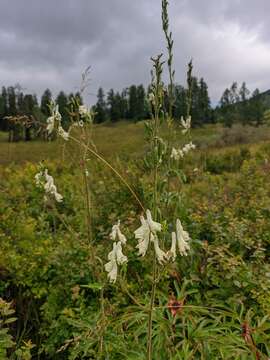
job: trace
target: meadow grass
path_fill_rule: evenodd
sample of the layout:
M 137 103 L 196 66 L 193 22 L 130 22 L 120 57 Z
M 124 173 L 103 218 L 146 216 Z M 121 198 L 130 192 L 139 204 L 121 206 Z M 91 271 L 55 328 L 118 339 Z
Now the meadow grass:
M 108 123 L 94 126 L 94 141 L 99 153 L 105 157 L 111 159 L 116 159 L 118 156 L 124 159 L 140 157 L 145 153 L 145 149 L 148 145 L 145 141 L 144 122 L 131 123 L 126 121 L 122 121 L 114 124 Z M 224 128 L 219 124 L 209 125 L 201 128 L 194 129 L 192 133 L 193 142 L 204 152 L 215 152 L 224 154 L 228 150 L 232 150 L 244 144 L 251 144 L 251 149 L 256 148 L 255 144 L 270 140 L 270 128 L 266 126 L 258 128 L 236 125 L 230 129 Z M 7 133 L 0 132 L 0 165 L 8 165 L 12 163 L 19 164 L 30 162 L 36 163 L 45 159 L 50 160 L 64 159 L 69 160 L 69 154 L 65 151 L 63 141 L 48 141 L 50 142 L 39 141 L 8 143 L 8 138 Z M 167 128 L 163 127 L 161 131 L 163 139 L 167 139 L 171 136 Z M 174 139 L 175 145 L 180 144 L 180 139 Z

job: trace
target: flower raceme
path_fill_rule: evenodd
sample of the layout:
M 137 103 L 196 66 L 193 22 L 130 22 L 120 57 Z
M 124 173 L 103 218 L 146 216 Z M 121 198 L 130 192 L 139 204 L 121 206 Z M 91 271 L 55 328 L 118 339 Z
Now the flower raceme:
M 105 269 L 108 273 L 108 277 L 110 282 L 113 283 L 116 281 L 118 272 L 118 265 L 122 265 L 128 261 L 127 257 L 123 254 L 122 249 L 122 245 L 126 245 L 126 238 L 122 233 L 120 229 L 120 222 L 119 219 L 117 225 L 113 225 L 112 230 L 110 236 L 111 239 L 114 240 L 113 246 L 113 250 L 108 254 L 108 258 L 109 262 L 105 264 Z
M 185 121 L 182 115 L 181 120 L 181 124 L 184 129 L 182 131 L 183 134 L 186 134 L 191 127 L 191 116 L 188 116 L 186 120 Z
M 54 183 L 54 180 L 52 176 L 48 174 L 48 169 L 43 170 L 45 171 L 42 170 L 38 173 L 35 176 L 36 185 L 39 187 L 43 187 L 45 191 L 46 194 L 50 196 L 53 196 L 57 202 L 62 202 L 63 200 L 63 198 L 61 194 L 59 193 L 58 192 L 56 187 Z M 45 199 L 47 199 L 46 197 L 45 195 Z
M 177 161 L 181 158 L 183 158 L 185 154 L 189 153 L 191 150 L 196 148 L 196 145 L 191 142 L 187 144 L 181 149 L 175 149 L 174 147 L 172 148 L 171 157 L 172 158 Z
M 57 122 L 61 123 L 62 118 L 60 113 L 59 110 L 59 106 L 53 102 L 51 102 L 51 115 L 47 120 L 47 126 L 46 128 L 49 134 L 50 135 L 53 131 L 55 127 L 55 123 Z
M 187 256 L 187 253 L 190 248 L 189 242 L 190 238 L 188 232 L 184 230 L 180 220 L 176 219 L 176 231 L 171 234 L 172 241 L 170 250 L 166 252 L 161 249 L 160 247 L 157 233 L 161 232 L 161 224 L 153 220 L 150 210 L 146 210 L 146 218 L 143 216 L 140 217 L 141 225 L 134 233 L 138 243 L 135 247 L 139 250 L 138 255 L 145 256 L 147 252 L 149 245 L 153 243 L 155 255 L 158 263 L 163 266 L 168 261 L 175 261 L 177 254 L 177 247 L 181 256 Z M 118 272 L 118 265 L 122 265 L 128 261 L 127 257 L 122 253 L 122 245 L 126 245 L 127 239 L 120 229 L 120 220 L 118 223 L 112 226 L 112 230 L 109 237 L 113 240 L 113 250 L 109 253 L 108 258 L 109 262 L 105 263 L 105 269 L 108 273 L 109 281 L 113 283 L 116 281 Z

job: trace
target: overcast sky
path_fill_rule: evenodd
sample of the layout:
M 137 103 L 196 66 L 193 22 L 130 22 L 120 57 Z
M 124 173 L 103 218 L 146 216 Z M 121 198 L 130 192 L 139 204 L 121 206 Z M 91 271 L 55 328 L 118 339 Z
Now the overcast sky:
M 98 87 L 102 86 L 106 91 L 112 87 L 119 90 L 134 83 L 148 84 L 150 80 L 150 57 L 165 51 L 164 37 L 161 31 L 160 8 L 160 0 L 0 0 L 0 85 L 8 86 L 18 83 L 29 92 L 34 92 L 40 95 L 48 86 L 55 94 L 63 88 L 66 92 L 76 91 L 80 81 L 80 75 L 87 66 L 91 64 L 91 85 L 89 89 L 88 101 L 93 104 Z M 270 89 L 270 0 L 171 0 L 169 10 L 171 28 L 175 42 L 175 59 L 176 81 L 181 84 L 185 83 L 186 63 L 193 57 L 195 75 L 204 77 L 209 87 L 212 102 L 219 100 L 223 90 L 235 80 L 239 82 L 246 81 L 249 88 L 253 90 L 258 86 L 261 91 Z

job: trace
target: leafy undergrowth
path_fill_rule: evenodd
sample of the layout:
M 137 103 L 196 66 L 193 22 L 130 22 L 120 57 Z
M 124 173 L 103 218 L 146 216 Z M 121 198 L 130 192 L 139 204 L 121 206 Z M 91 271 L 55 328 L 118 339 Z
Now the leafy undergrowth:
M 71 163 L 67 165 L 56 161 L 47 164 L 64 198 L 63 203 L 54 205 L 43 202 L 43 193 L 34 185 L 34 177 L 37 172 L 37 166 L 29 163 L 23 166 L 11 166 L 0 169 L 0 294 L 15 312 L 16 322 L 6 323 L 3 331 L 0 327 L 0 347 L 5 346 L 8 358 L 15 359 L 19 351 L 32 344 L 26 352 L 36 359 L 143 359 L 145 355 L 148 309 L 151 283 L 149 271 L 150 259 L 142 261 L 134 250 L 136 243 L 133 232 L 138 224 L 139 207 L 110 171 L 93 160 L 89 160 L 88 166 L 90 174 L 93 253 L 88 244 L 85 214 L 85 203 L 81 188 L 82 178 L 80 170 Z M 185 165 L 188 176 L 180 180 L 188 183 L 183 187 L 177 176 L 171 179 L 168 189 L 165 198 L 160 199 L 166 210 L 165 217 L 169 218 L 176 214 L 184 223 L 192 239 L 191 252 L 167 267 L 158 288 L 153 320 L 153 339 L 154 359 L 266 359 L 270 357 L 269 339 L 270 335 L 270 190 L 269 186 L 270 166 L 270 146 L 266 144 L 253 149 L 224 151 L 224 156 L 208 155 L 208 162 L 194 170 L 188 161 Z M 103 265 L 111 248 L 110 230 L 112 226 L 119 218 L 128 240 L 126 247 L 130 254 L 128 266 L 122 268 L 119 281 L 113 286 L 107 282 Z M 119 171 L 131 184 L 144 203 L 149 204 L 151 180 L 151 172 L 144 163 L 138 160 L 136 164 L 124 165 L 119 161 L 115 165 Z M 100 259 L 100 263 L 93 261 L 93 256 Z

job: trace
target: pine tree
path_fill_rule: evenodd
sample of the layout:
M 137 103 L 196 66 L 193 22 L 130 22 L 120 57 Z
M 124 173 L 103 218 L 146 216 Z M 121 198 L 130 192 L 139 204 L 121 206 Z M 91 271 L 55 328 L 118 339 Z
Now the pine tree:
M 60 91 L 56 99 L 56 103 L 57 103 L 59 107 L 59 111 L 62 116 L 62 125 L 66 130 L 69 126 L 70 120 L 68 111 L 68 107 L 69 103 L 67 95 L 62 91 Z
M 95 121 L 96 123 L 100 123 L 106 121 L 107 117 L 107 109 L 106 105 L 105 96 L 103 89 L 101 87 L 98 89 L 97 98 L 97 102 L 95 106 Z
M 256 126 L 262 125 L 264 120 L 264 113 L 266 109 L 259 91 L 258 89 L 255 89 L 249 101 L 249 109 L 250 119 L 250 123 L 255 125 Z
M 239 97 L 238 114 L 239 120 L 242 124 L 246 125 L 249 121 L 250 115 L 249 111 L 250 113 L 248 98 L 250 91 L 247 89 L 246 84 L 247 83 L 243 82 L 239 91 Z
M 43 94 L 41 98 L 41 104 L 40 108 L 42 113 L 43 113 L 46 118 L 48 118 L 50 115 L 49 105 L 52 100 L 52 94 L 50 90 L 48 89 L 46 89 Z
M 129 88 L 128 93 L 128 109 L 129 107 L 128 114 L 128 118 L 133 120 L 137 120 L 138 116 L 137 109 L 138 102 L 137 95 L 137 88 L 135 85 L 131 85 Z
M 136 116 L 136 120 L 141 120 L 145 119 L 146 115 L 146 99 L 145 90 L 142 84 L 137 87 L 136 95 L 137 99 L 137 105 L 136 109 L 137 111 Z

